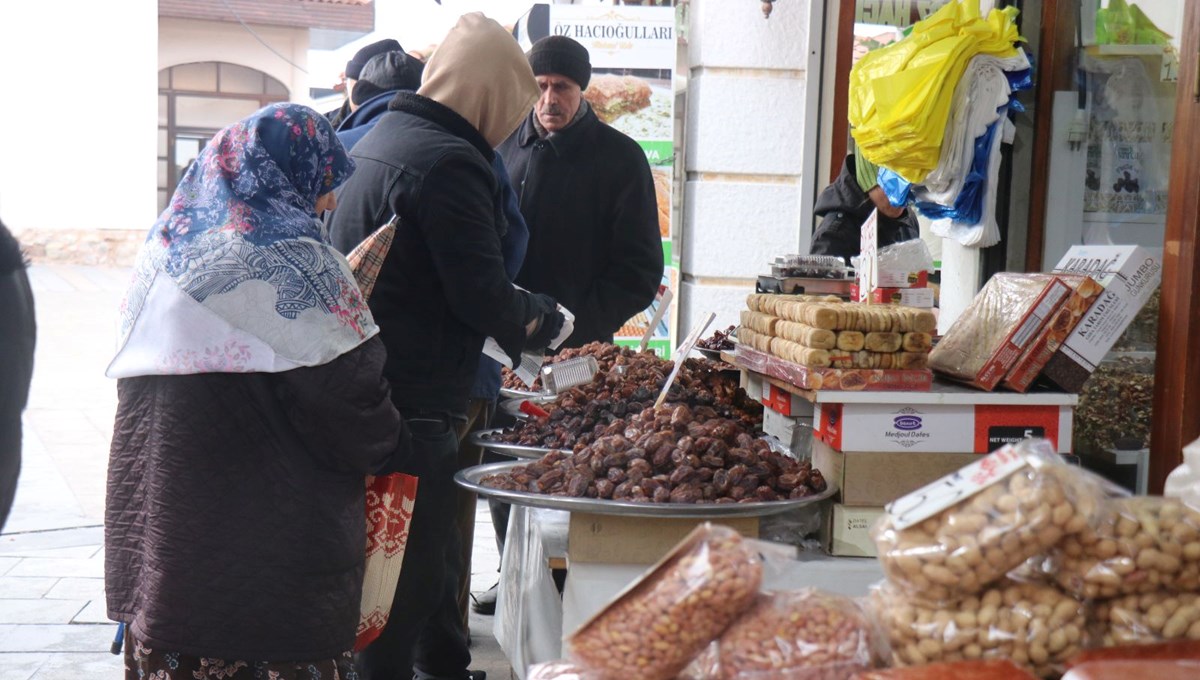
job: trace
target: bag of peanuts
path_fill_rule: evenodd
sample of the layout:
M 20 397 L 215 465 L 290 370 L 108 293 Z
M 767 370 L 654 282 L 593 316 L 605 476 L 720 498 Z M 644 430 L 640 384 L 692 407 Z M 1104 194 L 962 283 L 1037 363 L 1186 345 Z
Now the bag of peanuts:
M 1067 537 L 1042 562 L 1043 569 L 1068 591 L 1085 598 L 1108 598 L 1167 590 L 1177 592 L 1200 592 L 1200 511 L 1175 498 L 1139 496 L 1113 499 L 1105 503 L 1107 509 L 1097 526 Z
M 1054 677 L 1062 673 L 1067 660 L 1080 650 L 1085 640 L 1086 610 L 1082 603 L 1050 586 L 1002 581 L 978 595 L 944 607 L 930 606 L 910 600 L 901 592 L 889 584 L 878 587 L 873 594 L 876 614 L 889 635 L 895 666 L 919 666 L 927 663 L 972 660 L 1007 659 L 1043 678 Z
M 1191 640 L 1200 642 L 1200 594 L 1161 592 L 1127 596 L 1095 602 L 1092 619 L 1094 623 L 1095 640 L 1100 646 L 1109 647 L 1127 644 L 1139 644 L 1181 640 Z
M 808 588 L 796 591 L 763 593 L 759 595 L 753 607 L 732 624 L 725 632 L 692 667 L 692 675 L 717 680 L 846 680 L 857 672 L 883 665 L 889 654 L 885 635 L 868 613 L 852 598 Z
M 666 556 L 567 639 L 568 657 L 591 678 L 602 680 L 671 680 L 756 601 L 764 570 L 756 551 L 733 529 L 704 522 Z
M 971 661 L 932 664 L 916 667 L 897 668 L 864 672 L 854 676 L 851 680 L 1035 680 L 1036 676 L 1006 660 L 979 660 Z
M 1030 558 L 1045 554 L 1066 536 L 1077 534 L 1092 525 L 1109 484 L 1095 475 L 1064 463 L 1046 440 L 1026 440 L 1016 445 L 1009 445 L 952 474 L 893 502 L 871 531 L 886 578 L 909 597 L 935 604 L 952 602 L 982 591 Z

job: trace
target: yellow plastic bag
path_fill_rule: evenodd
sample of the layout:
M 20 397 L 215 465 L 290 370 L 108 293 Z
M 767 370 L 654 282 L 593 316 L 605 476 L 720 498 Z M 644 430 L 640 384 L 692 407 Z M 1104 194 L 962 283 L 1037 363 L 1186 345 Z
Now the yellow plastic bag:
M 1015 42 L 1021 40 L 1015 22 L 1018 10 L 1012 7 L 991 11 L 986 19 L 982 18 L 977 0 L 957 0 L 946 5 L 926 19 L 915 24 L 910 34 L 902 40 L 869 53 L 857 62 L 851 72 L 849 118 L 859 151 L 873 163 L 890 168 L 912 183 L 920 183 L 937 164 L 955 89 L 971 58 L 981 54 L 1004 58 L 1016 56 Z

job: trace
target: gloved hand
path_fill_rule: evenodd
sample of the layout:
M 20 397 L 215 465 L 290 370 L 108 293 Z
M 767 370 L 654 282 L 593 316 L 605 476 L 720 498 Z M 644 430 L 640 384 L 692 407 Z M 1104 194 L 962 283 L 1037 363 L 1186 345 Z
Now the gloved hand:
M 557 310 L 557 302 L 549 296 L 541 294 L 533 294 L 533 307 L 540 315 L 538 326 L 529 336 L 526 342 L 526 349 L 541 349 L 547 347 L 550 343 L 560 332 L 565 321 L 565 317 Z

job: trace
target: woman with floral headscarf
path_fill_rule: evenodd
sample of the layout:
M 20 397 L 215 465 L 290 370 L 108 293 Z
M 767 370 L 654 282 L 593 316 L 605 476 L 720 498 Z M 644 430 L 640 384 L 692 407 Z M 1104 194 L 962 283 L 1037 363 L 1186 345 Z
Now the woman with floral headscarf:
M 385 355 L 376 326 L 344 258 L 331 246 L 316 213 L 333 207 L 332 191 L 348 178 L 354 167 L 327 121 L 316 112 L 295 104 L 275 104 L 219 132 L 191 167 L 142 246 L 122 309 L 118 351 L 107 372 L 118 379 L 119 402 L 110 456 L 106 516 L 106 586 L 109 617 L 127 623 L 126 678 L 298 678 L 354 678 L 350 657 L 358 621 L 365 555 L 364 475 L 399 466 L 408 453 L 407 434 L 381 376 Z

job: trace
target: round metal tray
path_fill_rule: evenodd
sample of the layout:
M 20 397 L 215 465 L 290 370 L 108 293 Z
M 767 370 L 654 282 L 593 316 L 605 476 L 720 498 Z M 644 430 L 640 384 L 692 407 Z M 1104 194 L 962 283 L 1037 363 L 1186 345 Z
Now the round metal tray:
M 525 459 L 538 459 L 554 449 L 542 447 L 533 447 L 507 443 L 492 439 L 491 436 L 504 431 L 502 427 L 473 432 L 469 435 L 470 441 L 481 448 L 503 454 Z
M 500 387 L 499 394 L 503 397 L 513 399 L 526 399 L 550 396 L 546 393 L 537 391 L 527 390 L 522 390 L 505 387 Z
M 528 419 L 530 416 L 520 410 L 520 406 L 525 400 L 541 406 L 546 404 L 553 403 L 556 399 L 558 395 L 539 395 L 529 397 L 508 399 L 501 401 L 497 406 L 498 411 L 516 419 Z
M 706 358 L 715 361 L 721 361 L 721 351 L 698 347 L 695 347 L 694 350 Z
M 655 517 L 706 518 L 768 516 L 790 511 L 814 504 L 833 496 L 838 490 L 832 485 L 820 494 L 799 499 L 767 502 L 721 504 L 649 503 L 548 495 L 522 491 L 501 490 L 483 486 L 480 482 L 484 476 L 505 472 L 525 462 L 507 462 L 488 464 L 467 468 L 456 474 L 455 481 L 462 487 L 483 496 L 518 505 L 599 514 Z

